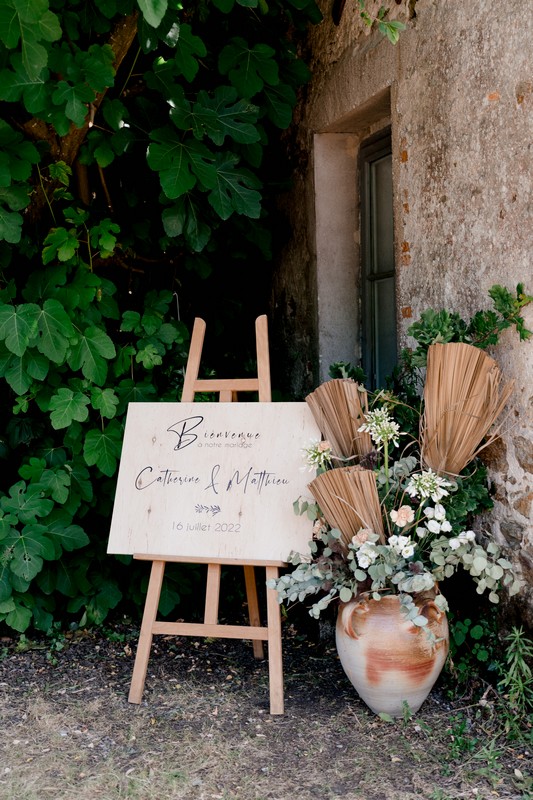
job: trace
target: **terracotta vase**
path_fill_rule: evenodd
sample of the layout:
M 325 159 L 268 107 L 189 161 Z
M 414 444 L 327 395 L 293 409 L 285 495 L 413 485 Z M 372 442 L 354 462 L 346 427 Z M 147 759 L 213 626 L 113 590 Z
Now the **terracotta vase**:
M 433 599 L 434 594 L 414 599 L 420 613 L 429 619 L 427 628 L 436 636 L 436 642 L 432 642 L 425 629 L 413 625 L 401 612 L 399 598 L 395 595 L 385 596 L 379 601 L 364 596 L 340 606 L 336 626 L 336 643 L 340 661 L 347 676 L 361 698 L 374 713 L 384 712 L 393 717 L 403 716 L 406 710 L 405 702 L 411 712 L 417 712 L 429 694 L 445 663 L 449 647 L 449 634 L 446 614 L 438 608 Z

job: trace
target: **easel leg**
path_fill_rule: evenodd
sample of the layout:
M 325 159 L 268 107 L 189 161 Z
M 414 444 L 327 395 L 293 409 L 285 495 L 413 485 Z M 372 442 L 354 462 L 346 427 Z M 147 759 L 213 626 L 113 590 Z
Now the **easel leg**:
M 218 620 L 218 614 L 220 590 L 221 570 L 221 565 L 209 563 L 207 571 L 207 576 L 206 595 L 204 615 L 204 623 L 209 624 L 217 624 Z
M 267 610 L 268 644 L 269 677 L 270 687 L 270 714 L 284 714 L 284 707 L 283 669 L 281 631 L 281 616 L 277 593 L 276 589 L 267 589 Z M 279 572 L 277 567 L 266 566 L 266 580 L 278 580 Z
M 153 561 L 146 599 L 134 666 L 128 701 L 132 703 L 140 704 L 142 697 L 153 635 L 153 625 L 156 619 L 164 574 L 165 566 L 165 561 Z
M 259 611 L 259 607 L 257 593 L 257 589 L 254 566 L 249 565 L 245 565 L 244 568 L 245 583 L 250 625 L 253 627 L 259 627 L 261 623 Z M 264 659 L 264 649 L 262 640 L 253 640 L 253 652 L 256 659 Z

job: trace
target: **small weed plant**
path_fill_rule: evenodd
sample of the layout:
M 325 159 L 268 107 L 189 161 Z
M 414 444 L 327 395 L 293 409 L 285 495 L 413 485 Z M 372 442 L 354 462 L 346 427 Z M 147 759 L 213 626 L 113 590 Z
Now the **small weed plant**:
M 533 675 L 532 671 L 533 657 L 533 642 L 525 633 L 522 627 L 513 627 L 508 635 L 504 638 L 505 650 L 505 663 L 503 669 L 503 676 L 497 686 L 503 694 L 504 723 L 507 732 L 511 737 L 520 738 L 529 731 L 529 737 L 532 737 L 531 724 L 531 713 L 533 709 Z

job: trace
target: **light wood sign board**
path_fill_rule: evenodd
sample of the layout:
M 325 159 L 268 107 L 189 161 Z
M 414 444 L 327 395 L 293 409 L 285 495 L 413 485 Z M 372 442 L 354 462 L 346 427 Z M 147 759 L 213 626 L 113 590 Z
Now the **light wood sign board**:
M 310 519 L 294 514 L 293 503 L 299 496 L 310 498 L 307 486 L 312 478 L 305 465 L 303 449 L 314 439 L 320 440 L 320 432 L 306 403 L 218 403 L 147 403 L 129 403 L 108 547 L 108 554 L 142 554 L 242 562 L 285 562 L 291 550 L 306 552 L 311 535 Z

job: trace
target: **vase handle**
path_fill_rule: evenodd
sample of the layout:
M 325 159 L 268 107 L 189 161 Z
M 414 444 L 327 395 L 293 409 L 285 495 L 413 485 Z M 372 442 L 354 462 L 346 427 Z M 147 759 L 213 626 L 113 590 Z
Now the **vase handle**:
M 353 600 L 345 604 L 340 610 L 340 625 L 347 636 L 354 639 L 358 639 L 359 637 L 353 625 L 355 616 L 357 615 L 361 616 L 369 612 L 368 602 L 363 599 L 361 600 Z
M 428 600 L 418 609 L 421 615 L 427 617 L 429 624 L 433 621 L 438 622 L 443 617 L 444 611 L 438 607 L 434 600 Z

